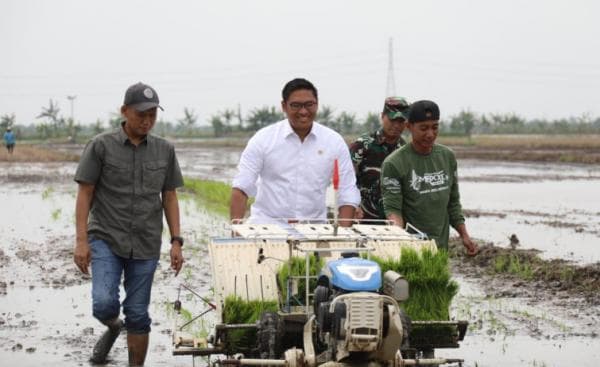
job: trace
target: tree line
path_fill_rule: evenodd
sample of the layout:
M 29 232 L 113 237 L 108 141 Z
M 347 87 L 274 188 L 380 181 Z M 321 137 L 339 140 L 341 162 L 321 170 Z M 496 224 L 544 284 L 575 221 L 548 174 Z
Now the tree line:
M 441 135 L 469 136 L 477 134 L 600 134 L 600 117 L 595 118 L 586 114 L 579 116 L 551 120 L 545 119 L 527 119 L 514 113 L 503 113 L 480 114 L 467 110 L 463 110 L 442 120 L 440 126 Z M 212 137 L 247 136 L 265 126 L 284 119 L 284 115 L 279 106 L 265 106 L 252 109 L 243 116 L 239 107 L 228 108 L 211 115 L 204 124 L 199 123 L 198 114 L 192 109 L 185 107 L 182 116 L 174 121 L 167 121 L 159 118 L 154 128 L 154 133 L 164 136 L 181 137 Z M 7 114 L 0 116 L 0 129 L 5 130 L 9 125 L 20 139 L 45 139 L 60 138 L 75 141 L 79 138 L 88 137 L 119 126 L 122 120 L 119 111 L 112 112 L 106 122 L 98 118 L 94 123 L 82 124 L 62 115 L 57 103 L 50 98 L 48 106 L 42 106 L 36 124 L 18 125 L 14 114 Z M 338 112 L 331 106 L 325 105 L 319 108 L 316 120 L 344 135 L 352 135 L 376 130 L 380 125 L 380 113 L 370 112 L 363 118 L 358 118 L 356 114 L 343 111 Z

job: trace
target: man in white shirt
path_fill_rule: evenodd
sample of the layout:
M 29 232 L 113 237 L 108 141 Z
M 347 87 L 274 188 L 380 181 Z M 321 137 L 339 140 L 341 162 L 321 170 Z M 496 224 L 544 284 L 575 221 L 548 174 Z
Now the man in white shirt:
M 252 206 L 249 220 L 254 223 L 271 223 L 278 222 L 282 219 L 305 219 L 322 220 L 327 218 L 326 191 L 331 182 L 334 169 L 334 160 L 338 160 L 339 169 L 338 212 L 341 226 L 350 226 L 353 216 L 355 208 L 360 204 L 360 194 L 356 186 L 356 180 L 347 144 L 337 132 L 314 121 L 318 107 L 318 93 L 313 84 L 307 80 L 299 78 L 287 83 L 283 89 L 281 107 L 288 118 L 261 129 L 250 139 L 240 159 L 237 173 L 232 184 L 230 215 L 232 220 L 244 218 L 248 197 L 256 196 Z

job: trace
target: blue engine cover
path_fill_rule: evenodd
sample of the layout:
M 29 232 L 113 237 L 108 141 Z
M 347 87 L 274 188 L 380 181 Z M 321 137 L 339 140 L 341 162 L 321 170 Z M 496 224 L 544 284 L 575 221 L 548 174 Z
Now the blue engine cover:
M 382 284 L 381 270 L 379 266 L 376 262 L 356 257 L 352 258 L 345 258 L 328 262 L 327 267 L 330 273 L 330 278 L 332 285 L 347 291 L 376 291 L 380 289 Z

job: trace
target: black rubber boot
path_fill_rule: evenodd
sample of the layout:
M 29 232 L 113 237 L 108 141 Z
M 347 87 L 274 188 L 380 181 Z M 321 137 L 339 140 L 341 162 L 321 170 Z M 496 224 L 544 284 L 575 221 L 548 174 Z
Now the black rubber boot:
M 106 363 L 106 358 L 121 331 L 123 326 L 123 322 L 119 319 L 115 319 L 105 323 L 108 327 L 106 331 L 104 332 L 96 343 L 93 349 L 92 356 L 89 361 L 95 364 L 102 364 Z

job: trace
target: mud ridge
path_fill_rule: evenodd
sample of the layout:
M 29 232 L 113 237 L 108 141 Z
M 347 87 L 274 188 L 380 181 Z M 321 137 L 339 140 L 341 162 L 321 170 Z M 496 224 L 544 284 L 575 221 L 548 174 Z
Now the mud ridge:
M 559 259 L 545 260 L 539 257 L 539 251 L 530 249 L 503 248 L 479 241 L 480 251 L 477 256 L 470 257 L 465 254 L 461 242 L 457 239 L 451 239 L 449 247 L 453 270 L 468 277 L 482 278 L 481 284 L 490 295 L 498 297 L 529 297 L 533 303 L 538 301 L 555 300 L 557 305 L 568 306 L 570 302 L 578 302 L 582 299 L 586 306 L 600 306 L 600 263 L 585 265 L 578 265 L 568 261 Z

